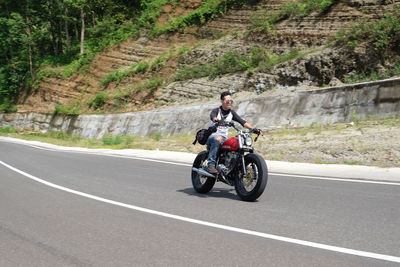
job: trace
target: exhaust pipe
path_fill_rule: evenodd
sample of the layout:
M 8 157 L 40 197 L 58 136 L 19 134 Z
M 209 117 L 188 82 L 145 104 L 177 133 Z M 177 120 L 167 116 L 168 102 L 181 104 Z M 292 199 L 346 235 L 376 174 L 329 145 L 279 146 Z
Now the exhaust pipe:
M 212 178 L 216 178 L 216 176 L 212 174 L 201 168 L 200 169 L 193 167 L 192 166 L 192 171 L 194 171 L 200 175 L 201 175 Z

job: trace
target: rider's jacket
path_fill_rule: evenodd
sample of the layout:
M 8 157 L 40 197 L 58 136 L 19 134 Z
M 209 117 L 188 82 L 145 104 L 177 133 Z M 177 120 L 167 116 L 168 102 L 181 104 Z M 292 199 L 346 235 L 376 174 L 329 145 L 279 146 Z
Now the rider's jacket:
M 219 108 L 216 108 L 211 111 L 210 116 L 211 121 L 210 126 L 211 127 L 215 125 L 215 122 L 213 122 L 213 118 L 216 117 L 220 120 L 224 119 L 224 122 L 230 123 L 229 122 L 233 121 L 231 120 L 239 122 L 243 127 L 246 122 L 246 121 L 241 118 L 234 110 L 224 110 L 221 105 Z M 227 138 L 228 134 L 229 127 L 227 126 L 222 125 L 217 127 L 217 131 L 211 135 L 220 136 L 222 136 L 226 138 Z

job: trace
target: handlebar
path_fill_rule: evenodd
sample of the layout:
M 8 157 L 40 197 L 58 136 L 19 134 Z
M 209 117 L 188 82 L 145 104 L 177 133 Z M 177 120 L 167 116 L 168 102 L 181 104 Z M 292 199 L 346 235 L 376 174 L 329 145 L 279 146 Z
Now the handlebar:
M 235 123 L 231 122 L 218 121 L 216 124 L 218 126 L 226 125 L 226 126 L 234 128 L 237 131 L 241 131 L 236 127 Z M 253 133 L 257 135 L 255 139 L 253 140 L 256 142 L 261 133 L 261 131 L 259 129 L 255 128 L 248 130 L 248 133 Z

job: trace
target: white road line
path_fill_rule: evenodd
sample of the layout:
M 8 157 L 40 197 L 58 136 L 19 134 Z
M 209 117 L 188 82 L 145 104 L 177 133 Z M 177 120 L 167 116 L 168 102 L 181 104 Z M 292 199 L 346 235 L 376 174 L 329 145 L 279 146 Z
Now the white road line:
M 313 242 L 264 233 L 230 226 L 204 221 L 167 213 L 149 209 L 111 200 L 71 189 L 46 181 L 20 170 L 0 160 L 0 164 L 30 179 L 50 187 L 83 197 L 95 200 L 113 205 L 147 213 L 164 217 L 177 220 L 196 224 L 215 228 L 239 233 L 285 242 L 299 245 L 321 249 L 340 253 L 370 258 L 387 261 L 400 263 L 400 257 L 381 254 L 357 250 L 334 246 Z
M 127 156 L 121 155 L 100 153 L 94 152 L 85 151 L 67 150 L 61 150 L 53 148 L 47 148 L 31 144 L 17 142 L 5 140 L 0 140 L 1 141 L 14 143 L 28 146 L 33 147 L 37 149 L 56 152 L 65 152 L 82 154 L 86 154 L 102 156 L 114 157 L 130 159 L 140 160 L 161 163 L 182 166 L 187 166 L 191 168 L 192 164 L 182 163 L 164 160 L 151 159 L 149 158 L 134 156 Z M 294 178 L 311 179 L 317 180 L 336 181 L 342 182 L 361 183 L 374 184 L 387 185 L 391 185 L 400 186 L 400 183 L 392 182 L 378 181 L 358 179 L 338 178 L 334 177 L 318 176 L 304 175 L 290 174 L 269 172 L 268 174 L 270 175 L 286 177 Z
M 313 176 L 303 175 L 292 174 L 276 173 L 270 172 L 269 175 L 298 178 L 309 179 L 325 180 L 330 181 L 350 182 L 355 183 L 365 183 L 372 184 L 391 185 L 395 185 L 400 186 L 400 183 L 391 182 L 377 181 L 368 180 L 356 179 L 336 178 L 330 177 Z

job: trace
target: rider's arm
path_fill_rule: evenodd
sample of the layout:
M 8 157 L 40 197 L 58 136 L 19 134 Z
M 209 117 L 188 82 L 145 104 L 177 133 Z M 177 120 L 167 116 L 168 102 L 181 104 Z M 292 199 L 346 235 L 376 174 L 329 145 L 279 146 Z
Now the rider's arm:
M 246 125 L 247 124 L 249 125 L 246 121 L 241 118 L 235 111 L 231 110 L 231 112 L 233 116 L 232 120 L 233 119 L 235 121 L 239 122 L 242 126 L 247 128 Z
M 215 108 L 217 109 L 213 109 L 210 114 L 210 117 L 211 121 L 215 122 L 218 121 L 218 117 L 217 119 L 219 108 Z
M 253 129 L 254 127 L 249 123 L 244 120 L 234 111 L 232 111 L 233 119 L 234 120 L 238 122 L 244 127 L 248 129 Z M 260 134 L 262 135 L 262 133 L 260 130 Z

